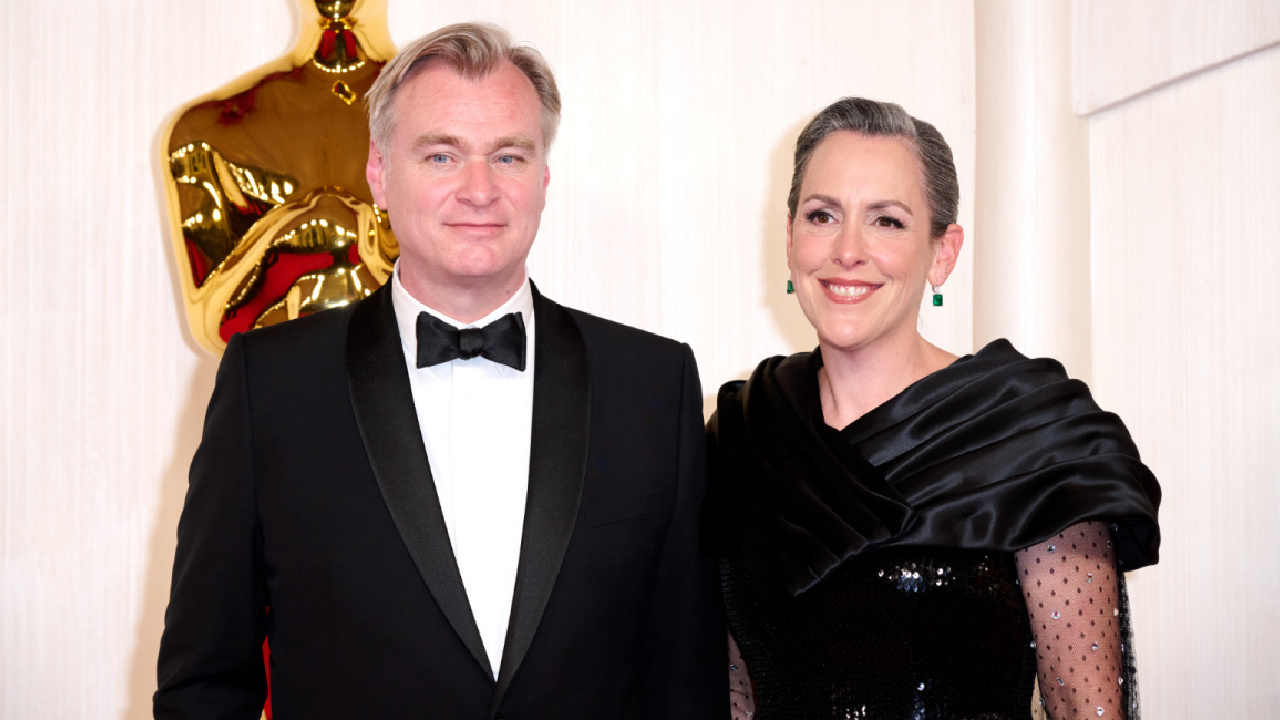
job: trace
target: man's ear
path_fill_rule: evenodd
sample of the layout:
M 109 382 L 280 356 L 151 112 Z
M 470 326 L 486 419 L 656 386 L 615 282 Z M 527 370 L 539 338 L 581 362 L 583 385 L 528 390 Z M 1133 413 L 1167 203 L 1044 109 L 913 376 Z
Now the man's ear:
M 376 205 L 384 210 L 387 209 L 385 194 L 385 187 L 383 183 L 384 158 L 376 142 L 370 139 L 369 151 L 365 174 Z

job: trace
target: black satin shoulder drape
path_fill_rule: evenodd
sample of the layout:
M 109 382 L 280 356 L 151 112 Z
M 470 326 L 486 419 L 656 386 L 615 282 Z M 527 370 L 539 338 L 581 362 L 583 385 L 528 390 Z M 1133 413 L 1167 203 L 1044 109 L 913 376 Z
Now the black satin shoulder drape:
M 1098 408 L 1083 381 L 1069 379 L 1057 361 L 1025 358 L 1005 340 L 998 340 L 919 381 L 840 432 L 823 423 L 817 387 L 818 351 L 764 360 L 746 382 L 730 382 L 720 389 L 717 411 L 708 427 L 712 480 L 704 511 L 704 546 L 712 553 L 797 596 L 851 558 L 871 548 L 900 545 L 1010 551 L 1037 544 L 1075 523 L 1093 520 L 1110 522 L 1122 572 L 1157 563 L 1159 546 L 1157 514 L 1161 490 L 1118 416 Z

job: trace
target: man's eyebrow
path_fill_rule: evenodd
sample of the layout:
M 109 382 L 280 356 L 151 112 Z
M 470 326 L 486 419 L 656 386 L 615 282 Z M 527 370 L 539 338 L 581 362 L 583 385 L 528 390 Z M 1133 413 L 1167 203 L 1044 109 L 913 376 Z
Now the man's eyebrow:
M 531 153 L 536 150 L 536 146 L 533 140 L 527 136 L 519 135 L 514 136 L 507 136 L 496 139 L 491 146 L 490 153 L 504 148 L 519 148 Z
M 434 145 L 446 145 L 456 147 L 462 147 L 464 144 L 462 140 L 456 136 L 439 133 L 425 133 L 417 138 L 411 145 L 411 149 L 415 150 Z
M 457 136 L 441 133 L 426 133 L 416 138 L 410 149 L 417 150 L 436 145 L 440 145 L 458 148 L 464 151 L 469 151 L 470 147 L 465 140 Z M 486 154 L 490 154 L 504 148 L 518 148 L 533 153 L 536 149 L 536 145 L 530 137 L 519 135 L 498 137 L 486 149 Z

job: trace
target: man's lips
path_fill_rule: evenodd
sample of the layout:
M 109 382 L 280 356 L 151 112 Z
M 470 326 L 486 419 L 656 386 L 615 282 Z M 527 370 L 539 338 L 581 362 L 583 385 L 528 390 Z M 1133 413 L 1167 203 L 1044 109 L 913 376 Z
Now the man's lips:
M 824 280 L 818 280 L 823 288 L 826 295 L 835 302 L 843 304 L 855 304 L 863 301 L 883 285 L 858 281 Z
M 502 231 L 506 227 L 505 223 L 491 222 L 493 223 L 477 222 L 455 222 L 453 223 L 444 223 L 445 227 L 455 231 L 470 234 L 488 235 L 495 234 Z

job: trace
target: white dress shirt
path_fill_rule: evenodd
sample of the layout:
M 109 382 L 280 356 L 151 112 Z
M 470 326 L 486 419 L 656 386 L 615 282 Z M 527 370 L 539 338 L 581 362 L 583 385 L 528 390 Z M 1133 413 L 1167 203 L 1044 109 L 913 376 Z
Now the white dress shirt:
M 531 287 L 527 274 L 520 288 L 503 305 L 475 323 L 463 324 L 419 303 L 401 284 L 397 267 L 392 278 L 392 299 L 409 375 L 412 396 L 440 504 L 471 609 L 496 680 L 509 620 L 518 564 L 528 483 L 533 394 L 535 321 Z M 522 372 L 481 357 L 455 360 L 425 368 L 417 369 L 417 316 L 424 311 L 458 328 L 481 327 L 510 312 L 520 312 L 526 328 L 526 365 Z

